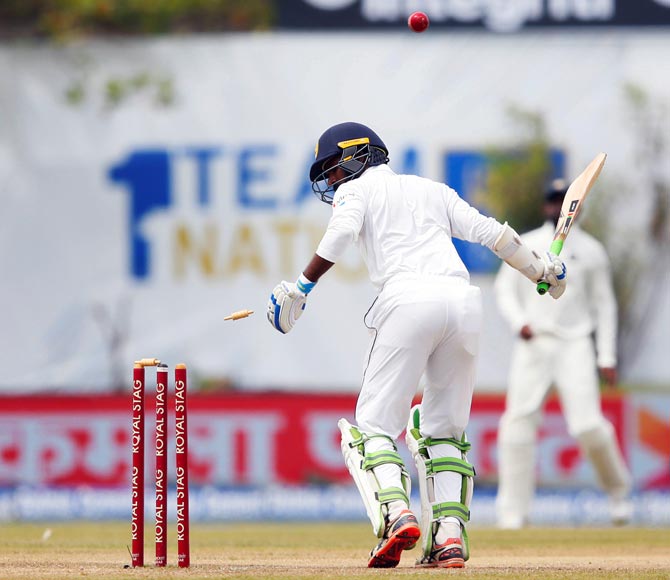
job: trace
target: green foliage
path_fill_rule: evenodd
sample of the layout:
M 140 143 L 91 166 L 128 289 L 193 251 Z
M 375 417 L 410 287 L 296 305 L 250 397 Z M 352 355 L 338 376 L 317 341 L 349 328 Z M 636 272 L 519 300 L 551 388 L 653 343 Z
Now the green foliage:
M 118 77 L 110 79 L 106 82 L 105 89 L 105 105 L 109 108 L 116 107 L 132 96 L 140 93 L 149 91 L 152 96 L 154 104 L 158 106 L 167 106 L 172 104 L 174 100 L 173 82 L 167 78 L 155 78 L 148 73 L 143 72 L 127 78 Z
M 624 335 L 630 330 L 631 318 L 638 295 L 638 281 L 644 279 L 645 266 L 640 256 L 644 254 L 640 232 L 631 227 L 620 225 L 613 227 L 616 222 L 616 215 L 625 199 L 627 192 L 616 185 L 598 182 L 585 205 L 585 212 L 580 214 L 580 226 L 602 242 L 607 249 L 611 262 L 612 281 L 617 299 L 619 328 L 620 335 Z M 624 359 L 626 354 L 622 353 Z
M 651 239 L 660 244 L 670 244 L 670 184 L 658 168 L 668 163 L 668 144 L 667 125 L 670 115 L 668 106 L 665 101 L 652 99 L 641 87 L 629 83 L 624 86 L 624 92 L 628 105 L 636 141 L 636 163 L 649 174 L 649 181 L 653 202 L 653 208 L 649 225 L 649 234 Z
M 175 33 L 256 30 L 269 29 L 274 19 L 274 2 L 270 0 L 1 0 L 0 5 L 0 37 L 43 37 L 61 40 L 76 37 L 102 35 L 149 35 Z
M 110 77 L 94 86 L 84 70 L 77 78 L 73 79 L 64 92 L 65 101 L 72 106 L 77 106 L 81 105 L 90 98 L 102 101 L 102 108 L 106 110 L 112 110 L 137 97 L 142 96 L 149 99 L 154 107 L 166 108 L 174 104 L 176 99 L 174 83 L 172 78 L 143 71 L 132 74 Z
M 520 135 L 513 147 L 504 149 L 492 148 L 487 152 L 489 168 L 485 191 L 476 195 L 476 201 L 486 206 L 499 221 L 508 221 L 518 232 L 524 232 L 539 226 L 543 222 L 542 205 L 542 193 L 551 174 L 550 152 L 543 118 L 539 114 L 527 112 L 510 106 L 508 113 Z
M 633 158 L 631 162 L 637 172 L 635 185 L 621 181 L 608 188 L 606 197 L 591 196 L 588 201 L 589 210 L 583 225 L 604 243 L 610 253 L 615 291 L 618 298 L 620 350 L 623 367 L 635 358 L 641 344 L 641 339 L 656 313 L 659 292 L 666 292 L 668 281 L 667 258 L 670 253 L 670 182 L 664 169 L 667 165 L 670 145 L 668 127 L 668 104 L 663 99 L 655 99 L 640 86 L 630 84 L 623 86 L 623 96 L 629 117 Z M 626 219 L 622 219 L 623 206 L 633 198 L 649 200 L 650 211 L 640 215 L 639 207 Z M 653 278 L 654 284 L 648 283 Z

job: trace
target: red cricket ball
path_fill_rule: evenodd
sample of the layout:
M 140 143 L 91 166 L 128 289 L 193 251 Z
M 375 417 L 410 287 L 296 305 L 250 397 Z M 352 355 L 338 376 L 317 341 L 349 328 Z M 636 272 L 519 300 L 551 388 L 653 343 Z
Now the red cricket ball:
M 429 20 L 427 15 L 422 12 L 418 11 L 411 14 L 408 19 L 408 26 L 413 32 L 420 33 L 426 30 L 429 26 Z

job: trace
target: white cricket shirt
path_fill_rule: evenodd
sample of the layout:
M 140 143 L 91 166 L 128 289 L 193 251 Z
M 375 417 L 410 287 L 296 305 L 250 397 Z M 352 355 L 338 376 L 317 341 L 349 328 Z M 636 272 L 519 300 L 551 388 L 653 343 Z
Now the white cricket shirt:
M 560 257 L 566 265 L 567 283 L 565 293 L 557 300 L 548 300 L 536 292 L 536 287 L 514 269 L 503 263 L 496 279 L 495 286 L 497 302 L 502 314 L 516 334 L 527 323 L 537 334 L 547 334 L 566 339 L 586 336 L 595 332 L 598 367 L 615 367 L 616 360 L 617 307 L 611 279 L 609 259 L 602 244 L 575 224 L 571 229 Z M 555 228 L 551 222 L 546 222 L 543 226 L 520 236 L 526 245 L 540 254 L 548 250 L 552 241 Z
M 398 175 L 386 165 L 370 167 L 358 178 L 343 184 L 338 188 L 333 200 L 333 213 L 316 253 L 327 261 L 336 262 L 351 241 L 357 244 L 366 263 L 371 281 L 380 291 L 388 281 L 396 277 L 456 277 L 469 281 L 469 275 L 452 242 L 452 237 L 481 244 L 491 249 L 504 227 L 494 219 L 484 216 L 457 195 L 454 190 L 441 183 L 413 175 Z

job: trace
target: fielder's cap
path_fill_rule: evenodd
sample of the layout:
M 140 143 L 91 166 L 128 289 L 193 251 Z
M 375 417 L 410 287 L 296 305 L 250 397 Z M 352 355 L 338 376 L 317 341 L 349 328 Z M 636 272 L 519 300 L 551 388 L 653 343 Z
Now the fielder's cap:
M 567 182 L 563 179 L 554 179 L 548 186 L 545 191 L 544 197 L 545 201 L 550 202 L 561 200 L 564 198 L 569 186 Z

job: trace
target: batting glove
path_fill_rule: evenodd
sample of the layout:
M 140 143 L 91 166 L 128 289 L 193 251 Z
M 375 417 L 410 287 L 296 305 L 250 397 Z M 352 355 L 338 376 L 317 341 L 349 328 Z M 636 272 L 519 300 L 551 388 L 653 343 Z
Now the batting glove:
M 305 309 L 307 293 L 302 290 L 299 284 L 283 281 L 275 287 L 268 302 L 268 307 L 267 316 L 268 320 L 273 327 L 283 334 L 290 332 Z
M 548 291 L 552 298 L 557 299 L 564 293 L 566 285 L 566 267 L 563 261 L 557 255 L 547 251 L 542 258 L 544 266 L 544 273 L 541 281 L 548 283 L 549 287 Z

